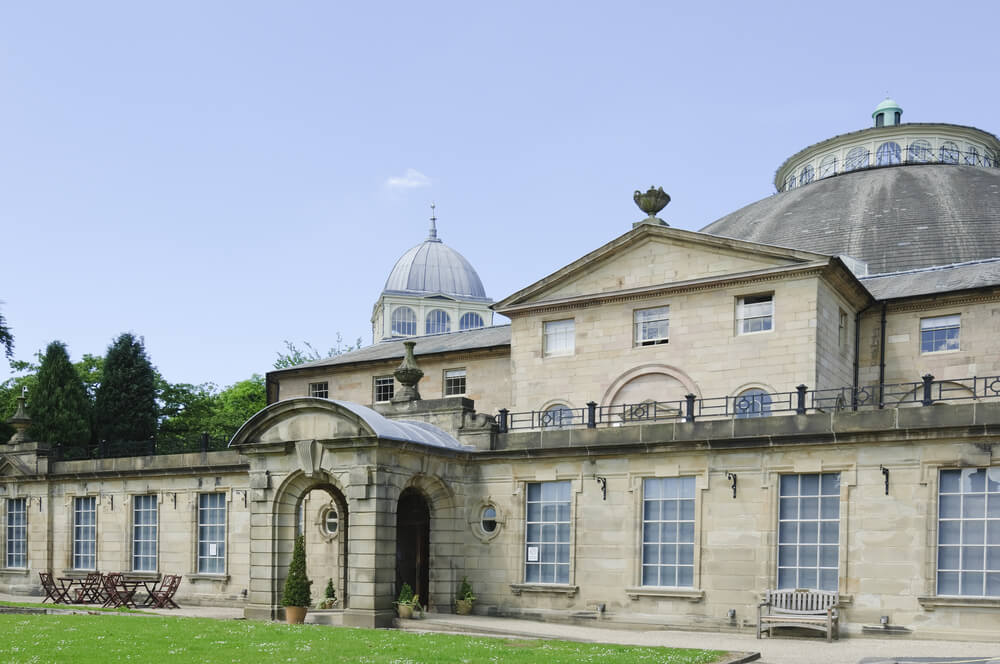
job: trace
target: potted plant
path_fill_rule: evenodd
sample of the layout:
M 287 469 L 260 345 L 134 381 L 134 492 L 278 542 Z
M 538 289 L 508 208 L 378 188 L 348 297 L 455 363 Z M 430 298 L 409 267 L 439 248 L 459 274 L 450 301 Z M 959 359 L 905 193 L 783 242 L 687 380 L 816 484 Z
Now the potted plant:
M 291 563 L 285 583 L 282 599 L 282 604 L 285 608 L 285 616 L 287 624 L 299 624 L 303 623 L 308 608 L 311 604 L 311 597 L 310 586 L 312 582 L 308 578 L 306 572 L 306 566 L 304 536 L 300 535 L 296 537 Z
M 456 597 L 456 613 L 459 615 L 470 615 L 473 603 L 476 598 L 474 594 L 470 583 L 468 582 L 467 577 L 463 576 L 458 593 Z
M 414 595 L 412 588 L 409 584 L 404 582 L 401 588 L 396 605 L 399 618 L 411 619 L 413 615 L 413 609 L 418 600 L 418 596 Z
M 324 598 L 319 602 L 318 607 L 320 609 L 334 609 L 337 603 L 336 592 L 333 584 L 333 580 L 329 579 L 324 591 Z

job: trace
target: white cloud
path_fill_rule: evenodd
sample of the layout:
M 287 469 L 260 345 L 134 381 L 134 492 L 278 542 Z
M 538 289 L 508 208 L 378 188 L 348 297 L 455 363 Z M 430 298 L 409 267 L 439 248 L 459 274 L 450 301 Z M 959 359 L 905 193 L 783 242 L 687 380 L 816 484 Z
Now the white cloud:
M 411 189 L 430 186 L 431 182 L 430 178 L 417 170 L 409 167 L 402 176 L 391 176 L 385 182 L 386 187 L 392 189 Z

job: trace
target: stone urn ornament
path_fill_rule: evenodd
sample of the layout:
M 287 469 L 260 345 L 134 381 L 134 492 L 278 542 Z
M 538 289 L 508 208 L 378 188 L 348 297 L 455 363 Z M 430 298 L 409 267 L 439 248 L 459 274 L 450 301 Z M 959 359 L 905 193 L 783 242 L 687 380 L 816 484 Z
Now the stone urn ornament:
M 655 188 L 651 186 L 645 193 L 638 190 L 634 192 L 633 199 L 636 205 L 644 212 L 648 215 L 646 219 L 638 223 L 655 223 L 667 226 L 666 222 L 656 216 L 669 203 L 671 199 L 669 195 L 665 193 L 662 187 Z
M 414 356 L 415 341 L 404 341 L 405 353 L 403 361 L 395 371 L 394 376 L 402 387 L 391 399 L 392 404 L 420 400 L 420 395 L 416 385 L 425 373 L 418 366 Z

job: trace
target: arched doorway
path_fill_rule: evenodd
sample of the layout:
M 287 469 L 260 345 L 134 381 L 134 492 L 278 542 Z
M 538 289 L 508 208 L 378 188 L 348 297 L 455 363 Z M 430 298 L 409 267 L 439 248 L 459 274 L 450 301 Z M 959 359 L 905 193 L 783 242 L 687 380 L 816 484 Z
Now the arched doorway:
M 318 602 L 323 599 L 328 582 L 332 581 L 337 601 L 337 608 L 342 609 L 348 606 L 347 556 L 348 552 L 348 511 L 346 499 L 335 487 L 323 484 L 310 489 L 299 498 L 295 512 L 295 535 L 304 535 L 307 571 L 314 584 L 311 590 L 313 599 Z
M 408 583 L 419 596 L 421 605 L 429 604 L 430 509 L 423 495 L 415 488 L 408 488 L 401 493 L 397 506 L 396 523 L 396 596 L 404 583 Z

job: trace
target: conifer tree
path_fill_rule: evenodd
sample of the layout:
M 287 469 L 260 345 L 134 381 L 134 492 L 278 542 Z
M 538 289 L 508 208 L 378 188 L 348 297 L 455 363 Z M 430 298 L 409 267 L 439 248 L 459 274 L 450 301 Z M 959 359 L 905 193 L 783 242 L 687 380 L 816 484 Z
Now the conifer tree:
M 310 586 L 312 582 L 307 575 L 304 536 L 298 535 L 295 540 L 293 554 L 285 584 L 282 600 L 282 606 L 307 607 L 311 606 L 311 593 Z
M 91 404 L 80 376 L 70 361 L 65 344 L 60 341 L 53 341 L 48 346 L 37 373 L 37 388 L 28 396 L 31 421 L 31 434 L 33 439 L 44 442 L 59 443 L 70 446 L 89 442 L 91 435 Z
M 95 425 L 98 440 L 111 442 L 148 440 L 156 433 L 157 415 L 155 371 L 146 355 L 143 340 L 130 333 L 123 333 L 109 346 L 104 362 L 102 382 L 97 390 L 95 408 Z

